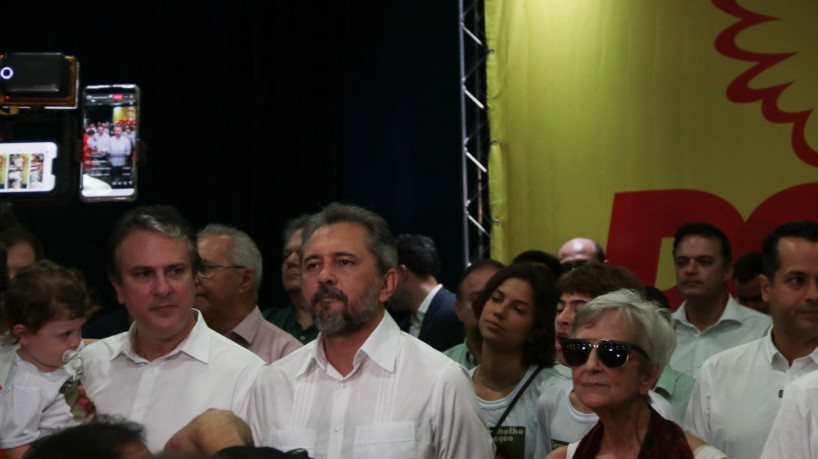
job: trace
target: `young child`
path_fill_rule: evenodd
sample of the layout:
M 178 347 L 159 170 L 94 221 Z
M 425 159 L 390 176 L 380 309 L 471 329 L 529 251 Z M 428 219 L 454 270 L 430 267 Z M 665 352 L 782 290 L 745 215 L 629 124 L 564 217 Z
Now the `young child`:
M 11 360 L 7 376 L 0 381 L 0 446 L 8 459 L 20 459 L 34 440 L 93 418 L 94 406 L 86 396 L 79 380 L 82 372 L 77 352 L 81 342 L 81 327 L 93 308 L 82 276 L 78 271 L 64 268 L 46 259 L 21 269 L 3 294 L 0 312 L 0 334 L 5 330 L 16 344 L 16 352 L 5 353 Z

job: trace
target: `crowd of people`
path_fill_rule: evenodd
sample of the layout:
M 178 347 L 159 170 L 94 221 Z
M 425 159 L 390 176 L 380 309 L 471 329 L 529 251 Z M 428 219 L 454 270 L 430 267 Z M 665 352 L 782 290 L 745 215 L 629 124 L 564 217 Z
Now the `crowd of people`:
M 85 125 L 83 139 L 83 163 L 88 174 L 94 177 L 99 178 L 115 186 L 124 185 L 131 185 L 128 181 L 130 176 L 129 169 L 132 163 L 132 154 L 136 147 L 136 141 L 135 124 L 133 120 L 123 120 L 117 123 L 104 122 L 92 123 Z
M 507 265 L 487 258 L 467 267 L 451 291 L 441 284 L 440 261 L 433 239 L 417 234 L 394 236 L 383 217 L 357 206 L 333 203 L 317 213 L 292 219 L 282 233 L 283 262 L 279 273 L 290 303 L 274 309 L 257 304 L 263 257 L 251 236 L 235 228 L 213 222 L 196 233 L 174 207 L 143 205 L 122 215 L 109 237 L 107 274 L 127 315 L 128 328 L 85 344 L 80 335 L 94 309 L 81 273 L 46 260 L 37 237 L 19 227 L 0 232 L 8 260 L 0 318 L 0 446 L 6 458 L 141 457 L 190 454 L 184 457 L 417 458 L 803 458 L 818 457 L 818 440 L 810 433 L 818 423 L 818 235 L 818 222 L 786 222 L 768 235 L 757 252 L 742 255 L 734 265 L 729 238 L 713 224 L 691 222 L 676 229 L 673 250 L 676 285 L 685 302 L 670 306 L 662 292 L 606 258 L 602 245 L 585 237 L 569 240 L 553 255 L 536 249 L 521 253 Z

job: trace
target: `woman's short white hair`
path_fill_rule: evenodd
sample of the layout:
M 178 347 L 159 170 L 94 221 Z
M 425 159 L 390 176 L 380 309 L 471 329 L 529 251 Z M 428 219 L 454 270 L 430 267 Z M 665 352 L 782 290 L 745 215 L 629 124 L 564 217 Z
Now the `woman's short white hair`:
M 574 321 L 573 328 L 575 333 L 581 328 L 588 327 L 594 325 L 606 311 L 618 311 L 620 316 L 632 325 L 635 333 L 639 338 L 637 344 L 646 351 L 650 362 L 658 365 L 660 373 L 668 363 L 676 345 L 676 340 L 669 313 L 666 309 L 658 308 L 654 303 L 645 299 L 636 291 L 623 289 L 596 297 L 583 306 L 577 311 Z

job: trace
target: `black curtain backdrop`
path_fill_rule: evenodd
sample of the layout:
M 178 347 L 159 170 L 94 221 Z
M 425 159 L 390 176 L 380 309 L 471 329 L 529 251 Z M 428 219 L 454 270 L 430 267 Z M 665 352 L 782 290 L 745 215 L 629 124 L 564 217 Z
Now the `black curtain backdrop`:
M 260 301 L 261 306 L 280 305 L 286 301 L 280 286 L 281 228 L 286 220 L 336 200 L 359 204 L 383 214 L 396 232 L 426 233 L 438 242 L 444 265 L 444 282 L 451 287 L 463 268 L 459 108 L 458 6 L 452 0 L 399 4 L 395 2 L 239 1 L 153 1 L 127 2 L 68 2 L 12 1 L 3 3 L 0 51 L 59 51 L 79 58 L 81 84 L 137 83 L 142 90 L 141 137 L 148 147 L 140 172 L 139 197 L 135 203 L 80 203 L 75 189 L 69 203 L 36 205 L 14 202 L 14 210 L 21 222 L 43 239 L 49 259 L 82 269 L 108 309 L 116 303 L 104 273 L 106 237 L 118 216 L 135 205 L 161 203 L 175 205 L 197 228 L 211 222 L 230 223 L 251 234 L 263 252 L 265 272 Z

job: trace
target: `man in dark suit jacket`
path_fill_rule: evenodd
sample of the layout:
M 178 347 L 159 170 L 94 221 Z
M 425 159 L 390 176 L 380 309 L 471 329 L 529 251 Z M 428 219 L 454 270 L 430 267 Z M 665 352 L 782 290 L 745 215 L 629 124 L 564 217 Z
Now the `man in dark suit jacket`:
M 399 283 L 391 299 L 391 309 L 394 313 L 407 315 L 400 321 L 401 329 L 420 339 L 441 352 L 463 341 L 463 330 L 455 311 L 456 296 L 436 280 L 440 274 L 440 263 L 435 244 L 428 236 L 405 234 L 397 238 Z

